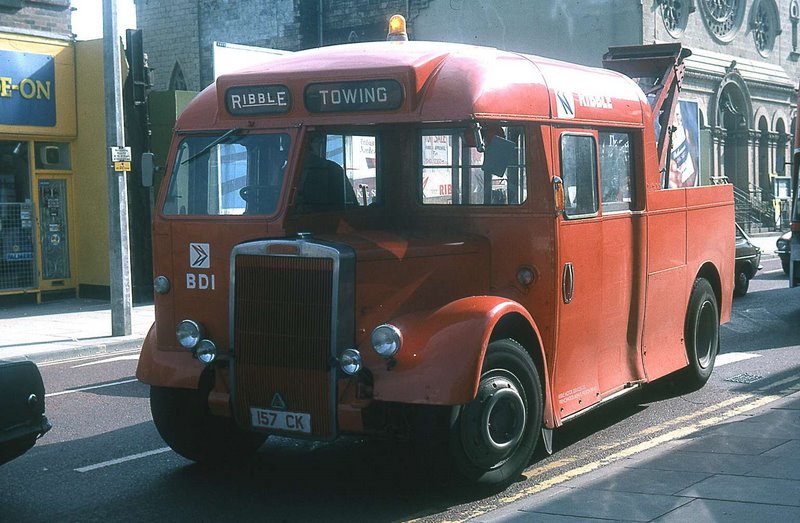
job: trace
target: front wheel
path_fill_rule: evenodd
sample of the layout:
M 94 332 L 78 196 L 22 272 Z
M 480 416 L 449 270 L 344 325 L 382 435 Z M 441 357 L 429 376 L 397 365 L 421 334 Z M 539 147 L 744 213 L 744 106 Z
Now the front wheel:
M 232 418 L 212 416 L 208 406 L 207 397 L 200 390 L 171 388 L 151 386 L 150 393 L 151 412 L 157 429 L 164 441 L 176 452 L 186 458 L 200 463 L 217 464 L 236 462 L 254 454 L 267 437 L 261 434 L 244 431 L 237 426 Z
M 522 346 L 512 339 L 503 339 L 490 342 L 484 362 L 476 398 L 469 403 L 454 409 L 450 425 L 450 444 L 452 457 L 461 475 L 470 481 L 488 485 L 504 485 L 514 480 L 530 462 L 537 442 L 542 423 L 543 407 L 543 396 L 540 378 L 531 358 Z
M 685 324 L 685 340 L 688 362 L 688 367 L 681 372 L 681 383 L 689 390 L 695 390 L 701 388 L 708 380 L 712 372 L 719 347 L 719 310 L 716 297 L 709 282 L 703 278 L 696 278 L 690 296 Z

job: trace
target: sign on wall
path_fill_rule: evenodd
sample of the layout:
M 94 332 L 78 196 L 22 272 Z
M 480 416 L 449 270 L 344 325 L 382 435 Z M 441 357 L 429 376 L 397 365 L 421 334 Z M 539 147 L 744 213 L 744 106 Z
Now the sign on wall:
M 16 51 L 0 50 L 0 124 L 51 127 L 56 126 L 56 90 L 54 57 L 50 55 Z
M 669 170 L 669 188 L 690 187 L 700 184 L 700 175 L 699 128 L 698 121 L 699 108 L 697 102 L 684 100 L 679 100 L 673 121 L 675 128 L 672 137 L 672 146 Z

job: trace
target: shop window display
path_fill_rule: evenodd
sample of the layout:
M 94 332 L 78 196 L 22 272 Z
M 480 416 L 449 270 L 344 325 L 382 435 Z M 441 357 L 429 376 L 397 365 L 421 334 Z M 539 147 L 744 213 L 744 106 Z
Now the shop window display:
M 30 169 L 28 146 L 27 142 L 13 141 L 0 141 L 0 291 L 34 288 L 36 284 L 35 260 L 33 223 L 34 219 L 31 198 Z

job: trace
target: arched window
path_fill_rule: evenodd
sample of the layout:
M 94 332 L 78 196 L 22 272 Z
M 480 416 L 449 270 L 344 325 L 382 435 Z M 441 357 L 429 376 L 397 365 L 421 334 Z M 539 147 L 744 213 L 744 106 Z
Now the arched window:
M 178 62 L 176 61 L 171 74 L 168 90 L 188 90 L 185 78 L 181 68 Z
M 771 199 L 771 188 L 769 172 L 769 130 L 766 118 L 762 116 L 758 122 L 759 139 L 758 142 L 758 175 L 759 185 L 762 191 L 762 197 L 766 199 Z

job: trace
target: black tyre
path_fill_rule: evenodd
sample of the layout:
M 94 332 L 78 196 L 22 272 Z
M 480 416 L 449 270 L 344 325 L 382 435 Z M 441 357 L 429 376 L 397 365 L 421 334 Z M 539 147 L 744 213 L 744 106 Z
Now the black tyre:
M 266 435 L 244 431 L 237 426 L 232 418 L 212 416 L 208 407 L 207 395 L 198 390 L 170 388 L 151 386 L 150 393 L 150 401 L 152 416 L 157 429 L 162 438 L 175 452 L 190 460 L 202 463 L 214 464 L 235 463 L 252 455 L 266 439 Z
M 695 390 L 701 388 L 708 380 L 712 372 L 717 354 L 719 350 L 719 310 L 716 297 L 709 282 L 703 278 L 697 278 L 694 283 L 690 296 L 685 324 L 685 340 L 688 362 L 688 367 L 681 372 L 682 384 L 689 390 Z
M 735 275 L 735 284 L 733 294 L 737 297 L 741 297 L 746 295 L 748 291 L 750 278 L 748 278 L 747 272 L 742 268 L 737 268 Z
M 782 269 L 784 273 L 784 274 L 788 276 L 790 271 L 789 265 L 789 261 L 790 261 L 788 256 L 782 256 L 781 258 L 780 256 Z
M 474 400 L 453 410 L 450 427 L 450 445 L 452 457 L 459 472 L 469 481 L 486 485 L 502 485 L 512 482 L 530 462 L 540 433 L 543 411 L 543 393 L 538 373 L 529 355 L 521 345 L 509 338 L 490 342 L 483 365 L 477 396 Z

